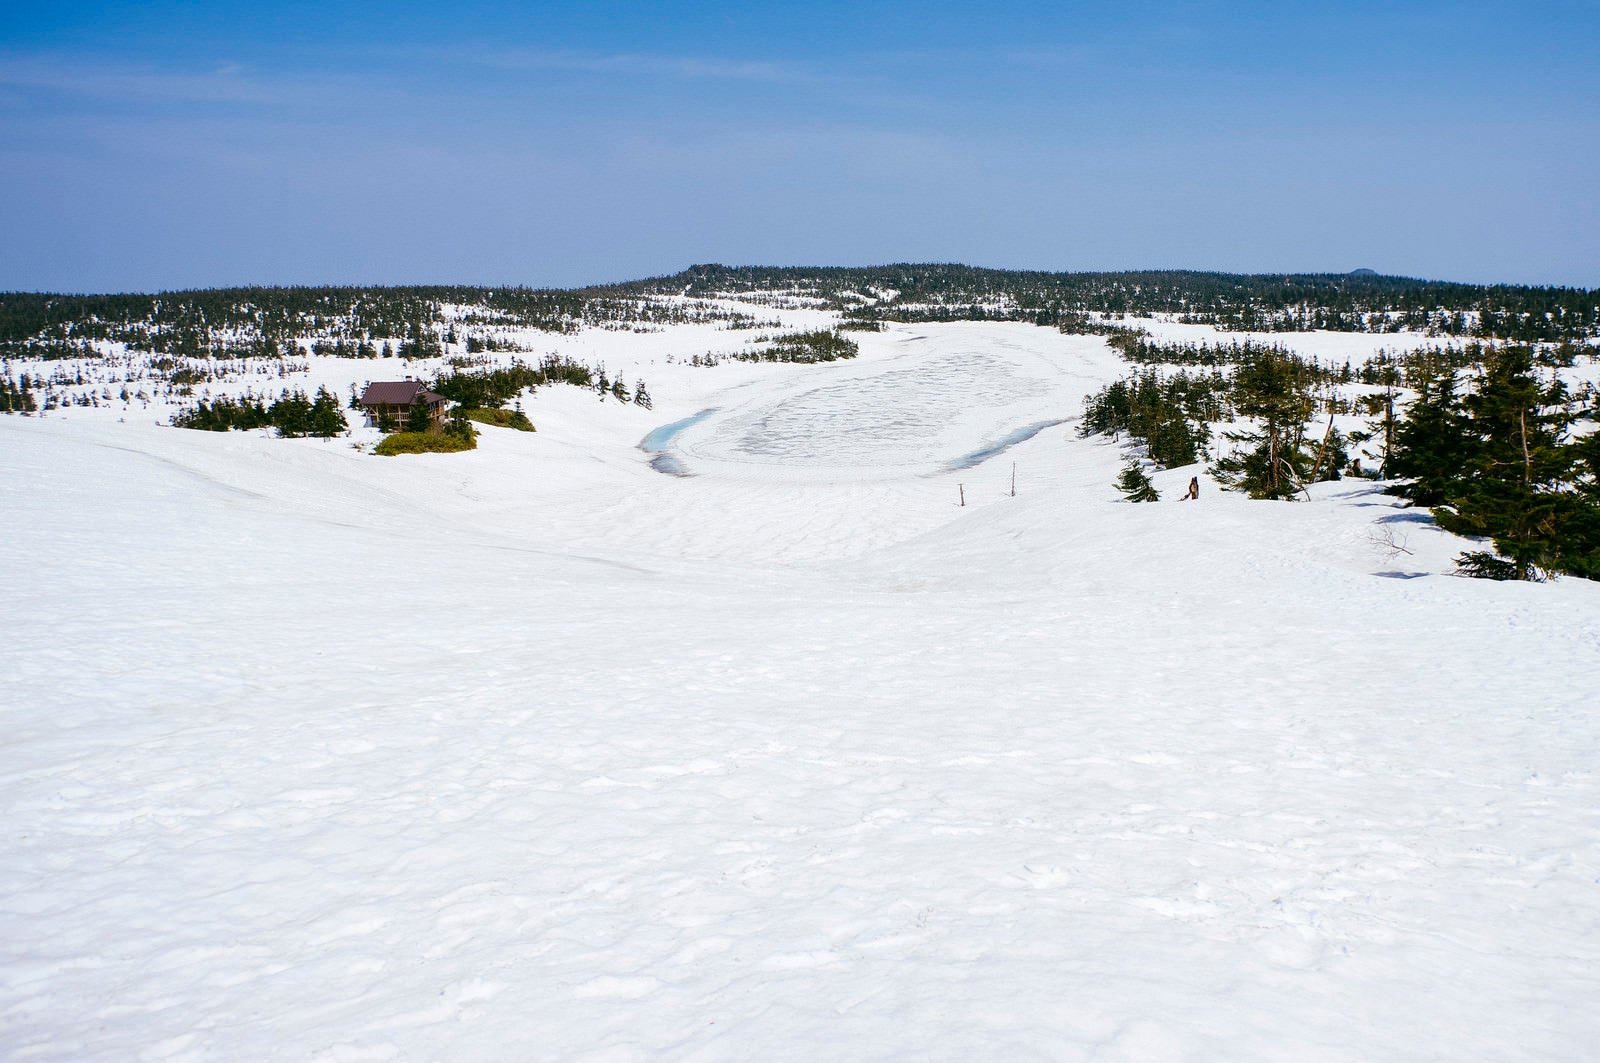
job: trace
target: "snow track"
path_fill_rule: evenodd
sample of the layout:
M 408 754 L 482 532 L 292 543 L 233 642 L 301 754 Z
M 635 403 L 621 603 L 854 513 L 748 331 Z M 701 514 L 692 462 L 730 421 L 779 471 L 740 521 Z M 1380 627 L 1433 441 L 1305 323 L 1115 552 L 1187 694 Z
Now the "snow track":
M 1257 503 L 1207 490 L 1199 503 L 1132 506 L 1114 500 L 1118 448 L 1049 428 L 992 463 L 952 473 L 942 466 L 1022 426 L 1075 412 L 1078 397 L 1122 368 L 1100 344 L 1017 326 L 963 326 L 867 336 L 856 364 L 686 372 L 680 400 L 648 415 L 550 391 L 531 409 L 538 435 L 489 430 L 476 453 L 378 461 L 339 445 L 66 420 L 0 419 L 0 623 L 9 669 L 0 760 L 0 1056 L 12 1059 L 709 1059 L 942 1058 L 1341 1060 L 1584 1058 L 1600 1040 L 1599 599 L 1593 584 L 1495 585 L 1443 575 L 1461 544 L 1426 524 L 1405 524 L 1410 557 L 1384 557 L 1367 533 L 1401 513 L 1364 482 L 1323 484 L 1312 504 Z M 677 438 L 693 478 L 659 476 L 636 446 L 649 429 L 715 406 Z M 1005 490 L 1013 456 L 1024 473 L 1017 498 Z M 1157 476 L 1172 495 L 1193 469 Z

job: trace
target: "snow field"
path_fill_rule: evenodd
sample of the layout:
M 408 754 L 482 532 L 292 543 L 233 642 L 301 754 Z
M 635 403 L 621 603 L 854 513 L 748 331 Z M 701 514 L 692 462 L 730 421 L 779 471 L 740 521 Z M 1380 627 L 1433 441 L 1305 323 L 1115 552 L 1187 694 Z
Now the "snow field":
M 1490 584 L 1444 576 L 1461 544 L 1358 480 L 1320 485 L 1311 504 L 1258 503 L 1205 488 L 1200 503 L 1123 505 L 1111 487 L 1121 449 L 1057 426 L 972 470 L 945 466 L 1023 424 L 1075 414 L 1082 395 L 1125 370 L 1101 343 L 1014 325 L 957 325 L 863 335 L 860 360 L 831 366 L 646 367 L 654 412 L 551 387 L 527 404 L 538 434 L 485 429 L 478 452 L 380 461 L 336 443 L 193 433 L 97 418 L 0 419 L 0 546 L 10 574 L 0 616 L 11 672 L 0 758 L 0 1055 L 16 1059 L 834 1058 L 1267 1059 L 1582 1058 L 1600 1036 L 1600 793 L 1595 774 L 1600 601 L 1590 583 Z M 636 443 L 653 427 L 716 407 L 677 441 L 690 478 L 653 472 Z M 1370 536 L 1388 527 L 1412 553 L 1390 557 Z M 1156 476 L 1170 498 L 1195 470 Z

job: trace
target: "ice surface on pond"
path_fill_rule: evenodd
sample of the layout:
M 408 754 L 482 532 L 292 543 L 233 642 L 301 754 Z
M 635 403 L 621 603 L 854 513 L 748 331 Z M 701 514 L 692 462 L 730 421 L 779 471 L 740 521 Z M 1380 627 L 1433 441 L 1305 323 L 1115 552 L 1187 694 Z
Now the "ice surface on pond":
M 974 408 L 1002 409 L 1037 392 L 1039 380 L 1019 373 L 1007 362 L 977 354 L 940 358 L 912 368 L 893 370 L 874 377 L 813 388 L 732 418 L 718 426 L 717 434 L 696 448 L 701 455 L 782 464 L 846 464 L 872 466 L 904 464 L 921 459 L 951 426 Z
M 658 428 L 648 433 L 639 445 L 640 449 L 651 455 L 651 466 L 660 472 L 677 476 L 688 475 L 686 471 L 670 450 L 677 436 L 684 430 L 706 419 L 717 411 L 709 409 Z
M 753 398 L 675 432 L 674 456 L 696 470 L 721 463 L 822 470 L 938 469 L 973 454 L 969 442 L 974 432 L 1002 425 L 1012 432 L 1038 431 L 1040 410 L 1057 413 L 1048 423 L 1059 423 L 1066 410 L 1075 409 L 1083 394 L 1062 362 L 1016 343 L 973 347 L 963 334 L 916 338 L 908 354 L 871 364 L 835 363 L 812 370 L 808 381 Z
M 717 411 L 709 408 L 689 417 L 678 420 L 653 430 L 644 437 L 640 444 L 640 448 L 648 453 L 659 453 L 669 448 L 678 434 L 687 428 L 704 420 Z
M 949 463 L 946 468 L 951 471 L 972 468 L 1001 454 L 1018 444 L 1025 442 L 1047 429 L 1062 424 L 1062 420 L 1054 420 L 1025 426 L 1008 433 L 998 440 Z

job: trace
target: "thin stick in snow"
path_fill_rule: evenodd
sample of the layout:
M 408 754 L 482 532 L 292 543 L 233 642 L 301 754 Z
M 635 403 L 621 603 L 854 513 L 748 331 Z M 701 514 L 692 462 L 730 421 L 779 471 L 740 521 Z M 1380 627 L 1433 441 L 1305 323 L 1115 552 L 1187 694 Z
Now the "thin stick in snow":
M 1317 482 L 1328 448 L 1329 441 L 1334 427 L 1334 415 L 1330 407 L 1328 424 L 1310 478 L 1310 482 Z M 1303 483 L 1300 487 L 1306 494 L 1309 501 L 1309 491 Z

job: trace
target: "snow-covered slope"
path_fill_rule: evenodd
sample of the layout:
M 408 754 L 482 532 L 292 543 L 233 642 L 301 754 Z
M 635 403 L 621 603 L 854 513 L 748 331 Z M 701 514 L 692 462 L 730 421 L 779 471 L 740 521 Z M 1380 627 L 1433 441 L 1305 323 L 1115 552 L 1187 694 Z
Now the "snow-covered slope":
M 1599 594 L 1593 583 L 1493 584 L 1446 575 L 1461 545 L 1359 480 L 1322 485 L 1311 503 L 1259 503 L 1206 488 L 1199 502 L 1128 506 L 1110 488 L 1121 452 L 1057 424 L 972 467 L 962 461 L 1026 428 L 1075 415 L 1082 395 L 1123 370 L 1104 344 L 1022 325 L 909 326 L 862 338 L 862 358 L 838 365 L 690 368 L 663 360 L 672 336 L 604 337 L 611 360 L 636 342 L 658 406 L 651 412 L 552 387 L 528 403 L 538 434 L 485 429 L 478 452 L 382 460 L 336 442 L 203 434 L 102 417 L 0 418 L 0 625 L 8 667 L 0 764 L 0 1055 L 14 1059 L 1527 1059 L 1582 1058 L 1600 1041 Z M 668 445 L 688 477 L 662 475 L 637 445 L 652 429 L 707 411 Z M 1157 476 L 1169 497 L 1196 470 Z

